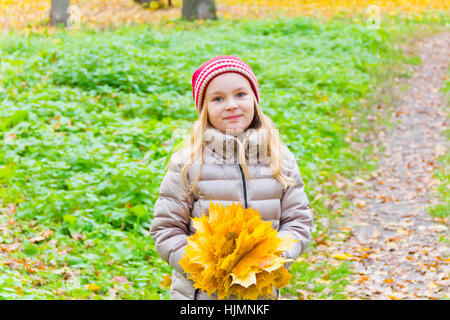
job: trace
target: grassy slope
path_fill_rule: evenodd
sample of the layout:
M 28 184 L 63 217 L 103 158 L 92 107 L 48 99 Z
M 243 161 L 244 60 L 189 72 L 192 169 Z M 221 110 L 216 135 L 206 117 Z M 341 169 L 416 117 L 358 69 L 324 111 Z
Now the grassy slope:
M 427 210 L 432 217 L 439 221 L 443 223 L 448 223 L 448 220 L 450 212 L 450 194 L 449 190 L 450 166 L 450 156 L 447 151 L 447 153 L 437 159 L 439 164 L 440 168 L 435 172 L 434 177 L 439 179 L 440 183 L 434 188 L 434 194 L 442 201 L 438 204 L 427 208 Z M 447 73 L 447 79 L 442 90 L 445 94 L 450 103 L 450 68 L 448 68 Z M 448 234 L 444 234 L 439 237 L 439 241 L 449 244 L 450 240 Z M 450 130 L 448 129 L 443 132 L 448 140 L 450 139 Z M 447 104 L 446 112 L 449 112 L 449 104 Z
M 442 198 L 443 202 L 429 209 L 429 211 L 432 217 L 441 218 L 448 218 L 450 211 L 450 200 L 449 183 L 450 155 L 447 153 L 438 159 L 441 168 L 436 172 L 435 177 L 439 179 L 442 182 L 437 186 L 436 191 L 437 196 Z M 450 103 L 450 80 L 448 80 L 450 73 L 450 67 L 447 71 L 447 79 L 442 90 L 446 95 L 447 99 Z M 450 130 L 448 129 L 443 132 L 446 136 L 448 141 L 450 137 Z M 449 112 L 448 103 L 447 105 L 446 111 Z

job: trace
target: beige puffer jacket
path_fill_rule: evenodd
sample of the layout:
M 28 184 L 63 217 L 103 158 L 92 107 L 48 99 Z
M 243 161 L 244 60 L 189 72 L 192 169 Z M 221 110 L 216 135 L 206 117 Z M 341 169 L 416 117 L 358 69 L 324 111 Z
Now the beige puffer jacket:
M 252 179 L 246 179 L 238 160 L 239 147 L 234 136 L 224 134 L 211 126 L 204 132 L 204 164 L 198 184 L 198 191 L 189 193 L 183 183 L 181 175 L 183 149 L 175 153 L 171 159 L 168 170 L 161 183 L 159 197 L 154 206 L 154 216 L 151 226 L 151 236 L 155 241 L 157 251 L 164 260 L 174 268 L 170 293 L 171 299 L 217 299 L 216 295 L 209 296 L 204 292 L 194 288 L 192 280 L 187 279 L 185 274 L 178 262 L 184 253 L 184 249 L 187 243 L 187 237 L 195 232 L 192 223 L 191 217 L 200 217 L 208 210 L 210 202 L 219 203 L 225 206 L 239 202 L 246 207 L 252 207 L 258 211 L 264 221 L 272 221 L 272 227 L 279 232 L 280 236 L 289 235 L 299 241 L 283 255 L 289 258 L 296 259 L 309 244 L 312 225 L 312 216 L 304 189 L 304 184 L 294 156 L 286 146 L 282 146 L 284 172 L 287 176 L 294 177 L 299 184 L 294 187 L 288 187 L 283 193 L 281 184 L 274 178 L 270 168 L 259 159 L 251 162 L 247 160 L 258 156 L 262 141 L 259 130 L 245 130 L 245 137 L 238 137 L 245 149 L 247 166 Z M 187 179 L 190 183 L 199 170 L 199 164 L 194 164 L 188 171 Z M 275 289 L 274 294 L 279 295 Z

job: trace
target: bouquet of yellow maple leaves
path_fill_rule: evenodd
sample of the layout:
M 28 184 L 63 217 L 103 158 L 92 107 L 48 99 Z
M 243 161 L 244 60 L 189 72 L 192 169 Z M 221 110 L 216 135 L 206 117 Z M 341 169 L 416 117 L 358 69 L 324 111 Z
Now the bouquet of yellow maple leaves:
M 209 210 L 209 215 L 198 218 L 192 218 L 196 232 L 189 237 L 185 252 L 179 263 L 187 274 L 189 279 L 193 280 L 195 288 L 205 291 L 210 295 L 217 292 L 218 298 L 223 299 L 233 295 L 241 299 L 256 299 L 260 297 L 273 298 L 273 287 L 279 289 L 289 283 L 291 276 L 283 264 L 293 260 L 284 258 L 281 254 L 292 246 L 297 240 L 287 237 L 279 238 L 277 231 L 271 227 L 271 222 L 264 222 L 257 210 L 250 208 L 245 210 L 239 203 L 224 207 L 211 203 Z

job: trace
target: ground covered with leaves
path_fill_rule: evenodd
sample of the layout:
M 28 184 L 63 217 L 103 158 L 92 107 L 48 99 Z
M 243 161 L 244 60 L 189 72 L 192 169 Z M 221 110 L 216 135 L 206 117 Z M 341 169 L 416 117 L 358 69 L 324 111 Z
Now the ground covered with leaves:
M 191 126 L 196 114 L 192 99 L 190 77 L 197 66 L 214 55 L 235 54 L 250 64 L 259 80 L 262 94 L 261 106 L 277 125 L 284 140 L 298 159 L 315 219 L 311 249 L 291 266 L 293 281 L 281 292 L 289 298 L 336 299 L 348 297 L 349 276 L 353 273 L 349 252 L 334 251 L 326 255 L 320 253 L 320 245 L 330 246 L 351 236 L 351 228 L 341 223 L 354 206 L 342 186 L 355 184 L 354 175 L 371 173 L 376 166 L 371 147 L 361 149 L 363 137 L 374 128 L 370 115 L 376 117 L 378 88 L 392 75 L 405 76 L 405 65 L 417 63 L 417 58 L 406 56 L 395 46 L 420 30 L 433 33 L 448 22 L 447 15 L 434 15 L 418 18 L 385 17 L 383 28 L 376 29 L 353 19 L 339 18 L 323 21 L 313 18 L 202 21 L 191 23 L 173 19 L 157 28 L 147 25 L 124 26 L 100 31 L 84 25 L 79 30 L 11 31 L 1 36 L 0 95 L 0 196 L 2 203 L 0 214 L 0 299 L 168 299 L 171 269 L 159 258 L 148 232 L 160 183 L 173 148 L 183 138 L 179 134 Z
M 356 22 L 363 22 L 376 23 L 385 16 L 400 16 L 406 19 L 431 20 L 435 23 L 442 18 L 442 14 L 450 10 L 449 2 L 445 0 L 374 0 L 369 3 L 365 1 L 341 0 L 231 0 L 215 0 L 217 16 L 221 18 L 236 20 L 246 19 L 275 18 L 305 16 L 328 20 L 336 16 L 353 18 Z M 106 29 L 119 26 L 144 23 L 156 26 L 167 23 L 181 17 L 182 0 L 172 0 L 172 7 L 168 6 L 168 0 L 160 0 L 158 6 L 143 6 L 132 0 L 71 0 L 70 3 L 74 8 L 72 20 L 80 20 L 81 24 L 98 29 Z M 48 29 L 49 13 L 52 1 L 20 0 L 1 0 L 0 5 L 0 29 L 44 32 Z M 424 18 L 424 12 L 429 14 Z
M 415 44 L 415 50 L 423 63 L 411 68 L 412 77 L 398 82 L 394 109 L 385 114 L 391 125 L 387 128 L 378 127 L 374 136 L 364 143 L 380 147 L 375 157 L 378 163 L 376 170 L 353 186 L 345 190 L 356 207 L 344 219 L 348 234 L 343 242 L 330 244 L 322 242 L 317 249 L 323 255 L 333 255 L 339 259 L 351 261 L 353 274 L 349 278 L 351 283 L 346 289 L 350 299 L 436 299 L 449 298 L 450 278 L 450 257 L 448 231 L 449 200 L 446 192 L 432 192 L 448 190 L 448 138 L 449 116 L 446 96 L 446 69 L 450 61 L 450 32 L 423 39 Z M 405 86 L 406 91 L 400 90 L 400 82 Z M 447 131 L 447 137 L 442 133 Z

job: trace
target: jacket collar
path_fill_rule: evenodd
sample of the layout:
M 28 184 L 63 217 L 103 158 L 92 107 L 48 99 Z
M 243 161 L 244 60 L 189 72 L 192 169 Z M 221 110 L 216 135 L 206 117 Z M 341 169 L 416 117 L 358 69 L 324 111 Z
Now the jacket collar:
M 227 162 L 234 162 L 238 160 L 241 147 L 245 152 L 246 162 L 250 164 L 257 164 L 260 160 L 261 154 L 265 145 L 265 136 L 262 129 L 248 129 L 242 132 L 234 134 L 226 134 L 213 127 L 209 126 L 205 131 L 203 137 L 203 143 L 206 148 L 214 157 L 222 160 L 223 159 Z

